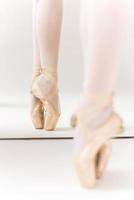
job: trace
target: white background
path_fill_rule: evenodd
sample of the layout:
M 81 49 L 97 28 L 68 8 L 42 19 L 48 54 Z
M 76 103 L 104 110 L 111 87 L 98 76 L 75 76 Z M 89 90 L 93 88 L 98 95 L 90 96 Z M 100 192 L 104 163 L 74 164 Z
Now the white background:
M 72 158 L 72 141 L 68 140 L 32 140 L 6 141 L 0 140 L 0 199 L 5 200 L 32 200 L 37 199 L 41 200 L 72 199 L 92 199 L 97 200 L 104 199 L 127 200 L 132 200 L 134 196 L 134 163 L 133 159 L 134 149 L 133 140 L 119 140 L 114 140 L 112 157 L 109 164 L 106 174 L 102 180 L 97 181 L 97 187 L 93 190 L 83 190 L 80 186 L 73 167 Z M 32 0 L 0 0 L 0 103 L 5 97 L 7 102 L 11 98 L 20 98 L 24 99 L 29 96 L 32 67 Z M 65 10 L 61 46 L 59 67 L 60 83 L 60 89 L 62 93 L 79 93 L 82 85 L 82 73 L 83 69 L 79 33 L 79 0 L 64 0 L 65 4 Z M 35 132 L 33 131 L 28 108 L 19 107 L 11 107 L 6 104 L 0 104 L 0 131 L 0 137 L 19 137 L 34 136 Z M 128 3 L 129 16 L 126 42 L 121 64 L 121 68 L 117 87 L 118 93 L 127 94 L 134 94 L 134 4 L 133 0 L 126 0 Z M 132 110 L 133 102 L 133 98 L 126 99 L 122 98 L 116 102 L 116 106 L 126 121 L 128 126 L 134 125 L 134 115 Z M 68 111 L 68 99 L 64 97 L 67 101 L 63 101 L 64 113 L 62 117 L 63 121 L 69 120 Z M 52 135 L 58 134 L 62 135 L 70 133 L 69 131 L 58 131 Z M 45 131 L 41 131 L 40 135 L 47 135 Z M 64 124 L 63 130 L 66 128 Z M 69 104 L 72 102 L 69 99 Z M 134 133 L 132 128 L 132 135 Z
M 32 0 L 0 0 L 0 88 L 1 98 L 8 97 L 20 96 L 24 97 L 29 95 L 33 59 L 32 56 Z M 81 90 L 82 82 L 83 66 L 81 50 L 80 46 L 79 25 L 79 20 L 80 0 L 64 0 L 64 19 L 62 33 L 59 66 L 60 90 L 63 93 L 77 93 Z M 134 94 L 134 2 L 131 0 L 126 0 L 128 8 L 129 17 L 127 29 L 127 35 L 121 63 L 120 72 L 117 87 L 118 93 L 128 93 Z

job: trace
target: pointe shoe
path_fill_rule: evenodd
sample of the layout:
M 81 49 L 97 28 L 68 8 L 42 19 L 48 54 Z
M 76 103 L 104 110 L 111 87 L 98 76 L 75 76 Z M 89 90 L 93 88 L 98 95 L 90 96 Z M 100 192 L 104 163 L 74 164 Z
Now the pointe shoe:
M 40 99 L 36 97 L 32 94 L 31 101 L 31 116 L 33 124 L 36 130 L 37 129 L 43 129 L 44 125 L 44 111 L 43 104 L 40 100 Z M 41 68 L 40 66 L 36 66 L 34 69 L 34 70 L 32 78 L 32 85 L 33 83 L 40 74 L 41 72 Z
M 60 116 L 60 112 L 59 99 L 57 83 L 56 73 L 51 71 L 49 68 L 45 68 L 47 69 L 42 69 L 40 76 L 38 76 L 32 85 L 32 89 L 31 90 L 33 95 L 42 102 L 44 110 L 44 129 L 47 130 L 54 130 L 56 127 L 58 120 Z
M 121 133 L 123 132 L 123 124 L 122 120 L 118 114 L 114 112 L 111 108 L 111 96 L 110 98 L 105 97 L 105 98 L 102 103 L 98 98 L 93 97 L 92 100 L 95 101 L 95 107 L 91 108 L 88 102 L 84 102 L 80 107 L 79 111 L 78 112 L 78 125 L 75 136 L 74 143 L 74 158 L 76 171 L 80 180 L 81 185 L 86 188 L 91 188 L 95 186 L 97 178 L 101 178 L 105 171 L 108 160 L 110 155 L 111 149 L 111 138 L 116 137 Z M 96 104 L 98 100 L 99 104 L 97 106 Z

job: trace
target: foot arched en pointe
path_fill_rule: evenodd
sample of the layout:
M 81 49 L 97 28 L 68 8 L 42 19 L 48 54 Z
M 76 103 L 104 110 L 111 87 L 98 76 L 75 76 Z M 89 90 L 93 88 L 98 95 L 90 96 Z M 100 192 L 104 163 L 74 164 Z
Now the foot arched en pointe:
M 36 98 L 36 105 L 33 110 L 32 115 L 33 122 L 35 126 L 35 127 L 39 127 L 38 123 L 38 121 L 45 130 L 53 130 L 55 129 L 59 119 L 60 115 L 59 97 L 58 92 L 57 80 L 56 73 L 52 71 L 48 68 L 42 68 L 38 77 L 37 75 L 32 84 L 31 91 L 34 98 L 35 100 Z
M 103 104 L 100 99 L 96 98 L 94 98 L 99 100 L 99 104 L 97 106 L 97 102 L 96 99 L 93 106 L 93 100 L 91 104 L 86 101 L 84 101 L 83 105 L 81 105 L 77 115 L 78 119 L 78 123 L 77 128 L 75 133 L 74 146 L 74 160 L 76 171 L 80 180 L 81 185 L 87 188 L 91 188 L 95 186 L 97 178 L 101 178 L 105 171 L 107 163 L 108 162 L 111 150 L 111 138 L 113 137 L 117 137 L 123 130 L 123 123 L 119 115 L 112 110 L 111 109 L 111 99 L 110 101 L 105 99 Z

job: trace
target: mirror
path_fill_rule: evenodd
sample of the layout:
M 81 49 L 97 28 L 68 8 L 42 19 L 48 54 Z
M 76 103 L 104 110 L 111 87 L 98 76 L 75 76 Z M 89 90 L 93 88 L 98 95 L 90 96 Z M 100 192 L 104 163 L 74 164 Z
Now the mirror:
M 61 39 L 60 48 L 59 69 L 58 67 L 59 75 L 59 79 L 60 95 L 62 111 L 62 119 L 60 119 L 57 129 L 55 133 L 51 132 L 47 133 L 41 130 L 35 130 L 33 127 L 30 116 L 30 89 L 33 66 L 33 50 L 32 27 L 32 0 L 11 0 L 13 1 L 5 0 L 0 0 L 0 138 L 20 138 L 67 137 L 73 137 L 73 131 L 70 127 L 70 118 L 71 114 L 75 108 L 76 102 L 78 102 L 82 86 L 83 74 L 83 62 L 80 42 L 79 25 L 80 0 L 64 0 L 64 18 Z M 131 2 L 128 7 L 129 11 L 129 17 L 127 29 L 127 37 L 123 54 L 118 84 L 117 85 L 117 97 L 114 105 L 124 118 L 127 129 L 125 133 L 126 136 L 134 136 L 133 128 L 134 116 L 134 91 L 134 61 L 133 57 L 134 47 L 134 4 Z

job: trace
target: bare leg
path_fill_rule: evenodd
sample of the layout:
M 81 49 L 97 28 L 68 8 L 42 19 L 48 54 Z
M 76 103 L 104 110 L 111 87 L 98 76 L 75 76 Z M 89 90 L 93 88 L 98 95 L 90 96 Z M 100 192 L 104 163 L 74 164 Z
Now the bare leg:
M 116 83 L 120 60 L 120 54 L 122 39 L 122 35 L 125 12 L 125 8 L 122 0 L 83 0 L 82 3 L 81 22 L 81 26 L 82 46 L 84 54 L 84 59 L 85 71 L 82 102 L 79 106 L 79 109 L 77 113 L 78 119 L 78 125 L 76 134 L 75 139 L 75 159 L 76 167 L 81 183 L 86 187 L 93 187 L 98 177 L 102 176 L 109 156 L 110 148 L 109 139 L 115 136 L 122 131 L 122 121 L 118 115 L 113 111 L 112 104 L 112 98 Z

